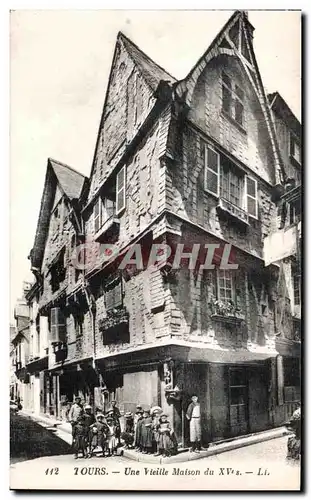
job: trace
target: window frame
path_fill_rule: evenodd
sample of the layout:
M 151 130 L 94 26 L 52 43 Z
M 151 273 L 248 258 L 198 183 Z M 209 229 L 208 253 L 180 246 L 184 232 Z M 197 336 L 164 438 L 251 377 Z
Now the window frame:
M 108 283 L 104 286 L 104 297 L 105 307 L 106 311 L 110 311 L 114 309 L 123 307 L 123 282 L 122 277 L 121 275 L 117 275 Z M 119 304 L 118 302 L 116 306 L 115 296 L 114 297 L 114 301 L 112 305 L 108 305 L 107 300 L 107 296 L 109 293 L 113 293 L 115 295 L 115 291 L 118 286 L 120 289 L 120 299 Z
M 225 173 L 225 172 L 222 165 L 220 165 L 220 198 L 222 198 L 232 204 L 243 210 L 245 209 L 244 197 L 245 181 L 245 174 L 242 176 L 237 175 L 231 170 L 233 170 L 229 165 L 228 169 L 228 173 Z M 231 198 L 230 199 L 231 193 L 231 179 L 232 177 L 238 179 L 238 183 L 240 180 L 239 178 L 243 179 L 242 180 L 242 185 L 240 186 L 235 186 L 239 188 L 240 201 L 240 205 L 233 202 Z M 223 190 L 222 181 L 225 177 L 227 174 L 228 184 L 228 198 L 223 195 Z
M 116 215 L 118 215 L 125 209 L 126 205 L 126 166 L 124 165 L 119 171 L 116 175 L 116 210 L 115 208 Z M 121 207 L 119 207 L 119 195 L 123 190 L 123 202 Z M 123 177 L 123 185 L 120 190 L 119 185 L 119 179 L 122 173 Z
M 245 208 L 244 208 L 249 217 L 254 218 L 252 219 L 258 220 L 258 184 L 256 179 L 251 176 L 246 174 L 245 177 L 245 183 L 244 187 L 245 191 L 245 203 L 244 201 Z M 255 184 L 255 196 L 248 194 L 247 187 L 247 183 L 248 179 L 254 182 Z M 255 215 L 251 214 L 248 210 L 248 198 L 250 198 L 255 201 L 256 214 Z
M 219 199 L 223 199 L 247 213 L 248 217 L 258 220 L 258 181 L 251 175 L 249 175 L 245 172 L 240 176 L 234 173 L 233 171 L 236 166 L 229 158 L 230 165 L 228 167 L 228 187 L 229 199 L 222 195 L 222 181 L 225 177 L 223 167 L 221 161 L 221 154 L 213 146 L 208 143 L 205 143 L 204 148 L 204 191 Z M 236 205 L 230 198 L 230 175 L 237 178 L 241 177 L 240 201 L 241 205 Z M 217 193 L 208 188 L 207 181 L 207 172 L 209 171 L 217 176 Z M 209 149 L 217 155 L 217 172 L 208 166 L 208 151 Z M 249 179 L 255 183 L 255 196 L 248 194 L 247 182 Z M 256 211 L 255 215 L 248 211 L 248 205 L 247 201 L 250 198 L 255 201 L 255 205 Z
M 222 85 L 222 106 L 223 112 L 231 118 L 237 125 L 243 129 L 245 129 L 245 99 L 244 101 L 245 94 L 241 86 L 236 83 L 235 80 L 224 71 L 222 71 L 221 79 Z M 223 103 L 224 103 L 223 96 L 223 87 L 225 87 L 227 92 L 229 92 L 230 98 L 230 113 L 225 109 Z M 242 107 L 242 120 L 241 122 L 236 119 L 236 101 L 238 101 Z M 236 88 L 240 89 L 243 95 L 242 98 L 236 90 Z M 226 79 L 230 80 L 230 85 L 226 84 Z
M 293 305 L 296 306 L 301 306 L 301 274 L 296 261 L 292 261 L 291 266 L 292 283 L 293 291 Z M 298 303 L 297 301 L 297 296 L 299 301 Z
M 95 202 L 93 210 L 93 216 L 94 232 L 95 234 L 101 229 L 102 225 L 102 209 L 103 201 L 100 195 L 99 195 Z M 98 208 L 98 212 L 97 216 L 95 213 L 96 209 L 97 206 Z M 96 228 L 96 221 L 99 220 L 99 224 Z
M 291 131 L 289 131 L 289 154 L 290 158 L 294 160 L 297 164 L 301 165 L 301 144 L 297 136 Z M 298 147 L 299 153 L 299 160 L 295 155 L 295 146 Z M 292 144 L 294 145 L 292 149 Z
M 218 151 L 209 144 L 205 144 L 205 148 L 204 169 L 204 190 L 212 195 L 217 197 L 218 199 L 220 196 L 220 155 Z M 209 171 L 213 173 L 213 174 L 217 176 L 217 193 L 216 193 L 208 188 L 207 183 L 207 171 Z M 210 150 L 217 155 L 217 174 L 212 168 L 208 167 L 208 150 Z
M 226 302 L 230 300 L 235 304 L 236 295 L 235 292 L 235 286 L 233 277 L 232 273 L 228 270 L 222 269 L 217 268 L 216 277 L 216 284 L 217 300 Z M 220 278 L 220 273 L 224 273 L 223 278 L 221 278 L 225 280 L 225 286 L 226 284 L 226 279 L 227 281 L 226 273 L 227 273 L 229 272 L 230 279 L 231 285 L 231 298 L 223 297 L 221 297 L 220 290 L 220 288 L 224 288 L 224 290 L 227 290 L 226 286 L 225 287 L 220 287 L 220 282 L 221 276 Z

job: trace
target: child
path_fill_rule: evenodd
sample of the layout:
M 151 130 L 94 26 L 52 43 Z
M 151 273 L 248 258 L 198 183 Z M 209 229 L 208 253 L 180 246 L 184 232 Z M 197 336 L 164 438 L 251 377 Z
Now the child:
M 121 436 L 125 444 L 125 449 L 131 448 L 133 447 L 134 437 L 134 431 L 133 416 L 131 412 L 126 412 L 124 416 L 125 418 L 125 429 Z
M 108 450 L 108 456 L 111 456 L 116 453 L 118 443 L 118 439 L 116 435 L 117 431 L 117 427 L 113 418 L 108 416 L 107 421 L 107 439 L 106 443 Z
M 135 416 L 136 416 L 135 435 L 135 449 L 138 451 L 142 451 L 141 440 L 141 431 L 143 420 L 143 413 L 142 409 L 138 409 Z
M 153 448 L 155 457 L 160 455 L 159 448 L 159 440 L 160 436 L 159 431 L 160 415 L 161 411 L 159 410 L 155 410 L 152 414 L 152 422 L 153 442 Z
M 150 454 L 152 451 L 152 436 L 153 438 L 152 429 L 152 419 L 150 415 L 150 410 L 145 409 L 143 414 L 143 418 L 141 428 L 141 442 L 142 452 L 145 454 Z
M 84 416 L 79 416 L 75 426 L 75 432 L 73 444 L 74 454 L 74 458 L 77 459 L 79 455 L 79 452 L 82 452 L 83 458 L 87 458 L 87 443 L 85 431 L 85 427 Z
M 89 459 L 92 455 L 92 446 L 93 436 L 94 436 L 91 430 L 91 424 L 92 426 L 95 422 L 95 418 L 93 413 L 92 412 L 92 407 L 89 405 L 85 405 L 84 408 L 84 413 L 83 418 L 84 416 L 85 433 L 85 437 L 87 444 L 87 455 Z
M 90 426 L 90 430 L 95 437 L 96 439 L 95 438 L 96 445 L 93 440 L 92 448 L 90 454 L 92 455 L 93 452 L 96 446 L 99 446 L 102 450 L 102 456 L 105 457 L 106 443 L 107 436 L 108 432 L 108 427 L 105 421 L 105 419 L 104 415 L 100 413 L 96 415 L 96 421 L 94 424 Z
M 172 429 L 166 415 L 164 413 L 159 419 L 159 424 L 158 428 L 159 436 L 159 441 L 158 445 L 159 449 L 159 453 L 165 456 L 170 456 L 176 453 L 176 444 L 173 429 Z

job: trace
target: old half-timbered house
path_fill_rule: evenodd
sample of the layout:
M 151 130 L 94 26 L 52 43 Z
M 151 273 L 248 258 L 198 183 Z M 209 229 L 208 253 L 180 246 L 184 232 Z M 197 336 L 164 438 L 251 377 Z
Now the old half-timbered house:
M 42 412 L 64 419 L 75 394 L 81 394 L 86 399 L 90 398 L 93 390 L 89 375 L 92 370 L 92 343 L 89 305 L 82 287 L 82 271 L 71 265 L 72 255 L 83 241 L 83 229 L 79 205 L 79 200 L 83 187 L 87 181 L 85 177 L 68 166 L 49 158 L 47 164 L 46 175 L 34 244 L 30 254 L 31 268 L 36 278 L 36 289 L 29 298 L 33 315 L 33 346 L 32 359 L 28 366 L 29 373 L 41 374 L 44 396 L 40 404 Z
M 95 393 L 95 401 L 105 406 L 115 398 L 124 410 L 133 410 L 137 403 L 145 405 L 160 404 L 170 416 L 180 443 L 186 444 L 188 429 L 183 416 L 194 390 L 202 403 L 204 441 L 217 440 L 266 429 L 280 423 L 275 411 L 278 404 L 275 377 L 276 355 L 276 306 L 275 285 L 278 279 L 278 266 L 265 266 L 262 240 L 276 228 L 277 210 L 273 195 L 287 178 L 269 103 L 264 90 L 253 47 L 253 28 L 245 12 L 236 11 L 184 80 L 177 81 L 155 63 L 122 34 L 118 35 L 83 214 L 87 247 L 91 256 L 86 267 L 86 284 L 93 298 L 95 321 L 95 340 L 94 353 L 100 384 Z M 225 243 L 232 243 L 230 257 L 231 269 L 221 269 L 219 254 L 213 270 L 196 267 L 190 270 L 187 260 L 178 270 L 170 260 L 162 265 L 120 269 L 120 259 L 106 259 L 107 244 L 113 244 L 123 255 L 133 243 L 139 243 L 143 258 L 149 252 L 152 243 L 166 244 L 173 248 L 181 242 L 190 253 L 195 243 L 201 247 L 207 244 L 223 247 Z
M 118 33 L 89 180 L 64 164 L 49 159 L 31 262 L 38 283 L 28 298 L 36 301 L 32 327 L 37 359 L 30 360 L 29 369 L 42 380 L 44 396 L 40 403 L 42 411 L 66 420 L 69 403 L 77 393 L 96 407 L 106 410 L 114 398 L 122 411 L 133 411 L 137 405 L 160 405 L 169 416 L 180 444 L 188 444 L 189 430 L 184 413 L 194 392 L 201 401 L 203 439 L 205 443 L 263 430 L 282 424 L 287 415 L 284 405 L 286 370 L 289 345 L 283 339 L 292 339 L 293 329 L 287 334 L 284 330 L 293 323 L 290 308 L 281 304 L 284 296 L 279 264 L 273 259 L 267 263 L 263 244 L 278 230 L 283 210 L 282 194 L 293 173 L 289 168 L 287 151 L 298 162 L 297 145 L 281 140 L 283 117 L 298 144 L 297 125 L 282 100 L 266 97 L 253 46 L 254 29 L 244 11 L 236 11 L 186 77 L 179 82 L 146 55 L 122 33 Z M 207 245 L 216 250 L 207 269 Z M 163 248 L 172 252 L 168 259 L 163 258 Z M 226 255 L 226 243 L 232 246 Z
M 301 255 L 302 248 L 301 241 L 302 237 L 301 216 L 302 194 L 301 190 L 302 182 L 301 125 L 283 98 L 276 92 L 268 96 L 278 141 L 287 177 L 285 182 L 276 199 L 278 207 L 277 226 L 273 232 L 264 239 L 264 255 L 266 266 L 275 263 L 279 266 L 278 280 L 276 290 L 277 297 L 276 306 L 276 349 L 278 353 L 276 364 L 277 396 L 279 403 L 276 407 L 276 419 L 281 422 L 288 419 L 301 399 L 301 366 L 301 270 L 302 266 Z

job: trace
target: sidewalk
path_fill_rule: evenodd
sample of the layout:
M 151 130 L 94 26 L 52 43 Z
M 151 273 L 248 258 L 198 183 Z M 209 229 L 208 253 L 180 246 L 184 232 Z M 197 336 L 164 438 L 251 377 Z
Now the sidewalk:
M 190 452 L 188 448 L 179 451 L 177 455 L 170 457 L 156 457 L 153 455 L 146 455 L 130 449 L 124 449 L 123 456 L 134 461 L 146 463 L 168 464 L 173 463 L 178 463 L 196 460 L 208 457 L 236 449 L 248 446 L 291 434 L 286 427 L 279 427 L 277 428 L 227 440 L 211 443 L 208 449 L 203 449 L 198 453 L 194 452 Z M 47 416 L 37 415 L 27 411 L 23 410 L 19 414 L 29 417 L 44 427 L 56 431 L 60 438 L 71 444 L 71 427 L 70 423 L 57 420 Z
M 235 438 L 226 441 L 211 443 L 208 449 L 203 449 L 198 453 L 189 451 L 189 449 L 180 450 L 177 455 L 170 457 L 156 457 L 153 455 L 148 455 L 137 452 L 133 450 L 124 450 L 124 457 L 140 462 L 162 464 L 179 463 L 201 459 L 236 449 L 281 437 L 291 434 L 285 427 L 280 427 L 273 429 L 253 434 L 246 436 Z
M 51 417 L 42 415 L 34 414 L 33 412 L 25 410 L 21 410 L 19 413 L 20 415 L 31 418 L 34 421 L 38 423 L 43 427 L 47 429 L 53 430 L 59 437 L 71 445 L 72 443 L 72 437 L 71 433 L 72 431 L 70 422 L 65 422 L 58 420 L 54 419 Z

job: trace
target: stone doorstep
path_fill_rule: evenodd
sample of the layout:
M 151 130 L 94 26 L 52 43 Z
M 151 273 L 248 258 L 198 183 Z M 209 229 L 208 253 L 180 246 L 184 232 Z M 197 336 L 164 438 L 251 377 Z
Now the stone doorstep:
M 156 457 L 153 455 L 142 454 L 133 450 L 124 450 L 124 457 L 140 462 L 147 463 L 169 464 L 174 463 L 179 463 L 201 459 L 236 449 L 237 449 L 284 436 L 291 434 L 285 427 L 281 427 L 266 431 L 239 438 L 235 438 L 229 441 L 223 441 L 218 444 L 212 443 L 208 449 L 204 449 L 198 453 L 189 451 L 189 449 L 180 452 L 176 455 L 171 457 Z

